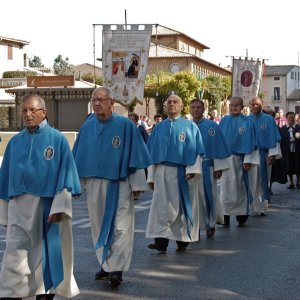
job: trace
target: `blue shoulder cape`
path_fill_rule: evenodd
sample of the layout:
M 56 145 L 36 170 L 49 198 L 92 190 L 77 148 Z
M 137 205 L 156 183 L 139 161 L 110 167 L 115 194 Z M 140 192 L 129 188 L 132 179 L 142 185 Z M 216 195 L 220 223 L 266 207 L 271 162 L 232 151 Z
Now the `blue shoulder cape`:
M 229 115 L 222 118 L 220 124 L 220 128 L 222 132 L 226 142 L 231 154 L 248 154 L 255 150 L 256 146 L 254 127 L 252 122 L 244 115 L 241 114 L 237 116 L 233 116 Z
M 256 115 L 250 115 L 248 118 L 252 121 L 254 125 L 258 149 L 268 149 L 273 148 L 275 147 L 277 143 L 281 141 L 281 136 L 277 126 L 273 117 L 269 115 L 262 112 L 260 114 Z
M 155 126 L 153 131 L 150 136 L 147 145 L 154 164 L 157 164 L 167 162 L 186 166 L 194 164 L 198 155 L 203 156 L 204 154 L 204 149 L 200 132 L 197 126 L 192 122 L 181 117 L 179 117 L 173 120 L 166 119 Z
M 138 129 L 131 120 L 113 113 L 111 117 L 105 122 L 100 121 L 98 118 L 94 117 L 86 121 L 81 128 L 73 148 L 73 153 L 79 176 L 80 177 L 90 177 L 101 178 L 111 180 L 119 180 L 127 177 L 138 169 L 143 169 L 148 167 L 151 163 L 151 159 L 145 144 Z
M 12 138 L 9 142 L 6 149 L 0 171 L 0 198 L 8 200 L 13 197 L 23 194 L 29 194 L 42 197 L 53 197 L 65 188 L 75 196 L 81 193 L 80 184 L 76 168 L 69 145 L 65 137 L 57 130 L 48 125 L 37 129 L 34 133 L 30 133 L 26 128 Z
M 230 156 L 230 152 L 227 146 L 226 142 L 218 124 L 215 122 L 208 119 L 203 118 L 197 123 L 196 124 L 198 127 L 201 133 L 202 138 L 205 151 L 205 157 L 211 159 L 222 159 Z

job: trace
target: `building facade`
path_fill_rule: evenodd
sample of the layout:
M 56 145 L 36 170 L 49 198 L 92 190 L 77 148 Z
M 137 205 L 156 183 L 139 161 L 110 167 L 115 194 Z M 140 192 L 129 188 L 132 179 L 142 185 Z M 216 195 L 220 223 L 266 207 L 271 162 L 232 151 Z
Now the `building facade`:
M 3 72 L 6 71 L 23 70 L 23 67 L 26 63 L 26 55 L 24 50 L 24 46 L 29 45 L 29 42 L 27 41 L 11 38 L 0 36 L 0 77 L 2 77 Z
M 265 66 L 264 71 L 263 82 L 261 91 L 264 96 L 263 96 L 265 104 L 269 106 L 277 112 L 281 108 L 285 113 L 289 111 L 293 111 L 300 114 L 300 70 L 299 66 L 291 65 L 284 65 L 282 66 Z
M 212 63 L 203 59 L 203 51 L 210 48 L 183 33 L 164 26 L 159 25 L 154 27 L 152 32 L 147 73 L 155 73 L 159 71 L 174 73 L 182 71 L 188 71 L 194 73 L 200 78 L 204 78 L 209 75 L 221 76 L 231 76 L 231 70 L 226 69 Z

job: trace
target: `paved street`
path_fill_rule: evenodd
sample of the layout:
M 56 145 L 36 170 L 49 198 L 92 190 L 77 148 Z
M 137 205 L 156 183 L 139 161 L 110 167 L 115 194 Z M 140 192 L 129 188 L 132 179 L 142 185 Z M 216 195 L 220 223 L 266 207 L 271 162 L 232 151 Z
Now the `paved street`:
M 201 241 L 191 244 L 187 252 L 177 254 L 175 242 L 171 242 L 166 254 L 159 254 L 147 248 L 147 244 L 152 240 L 145 240 L 145 230 L 150 205 L 151 193 L 146 193 L 135 203 L 136 217 L 136 223 L 134 251 L 130 270 L 123 275 L 123 284 L 118 288 L 113 290 L 107 281 L 94 281 L 94 275 L 99 269 L 92 246 L 90 228 L 85 200 L 74 200 L 74 218 L 73 222 L 75 253 L 75 263 L 74 270 L 81 294 L 73 299 L 179 299 L 296 299 L 300 299 L 300 205 L 300 190 L 286 190 L 287 185 L 274 184 L 274 191 L 267 217 L 255 216 L 251 217 L 244 228 L 237 227 L 234 218 L 230 228 L 217 227 L 216 236 L 212 239 L 206 239 L 205 232 L 201 233 Z M 1 228 L 0 233 L 0 261 L 2 261 L 2 256 L 5 245 L 5 229 Z

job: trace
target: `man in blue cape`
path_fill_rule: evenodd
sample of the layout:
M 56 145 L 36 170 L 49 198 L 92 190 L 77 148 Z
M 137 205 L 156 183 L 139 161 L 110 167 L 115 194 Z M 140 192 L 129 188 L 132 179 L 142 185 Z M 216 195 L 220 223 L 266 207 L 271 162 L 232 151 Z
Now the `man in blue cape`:
M 80 194 L 80 183 L 73 157 L 66 138 L 58 131 L 47 124 L 45 102 L 39 95 L 27 95 L 22 98 L 20 106 L 24 129 L 10 140 L 6 148 L 0 172 L 0 224 L 7 225 L 6 248 L 3 259 L 0 277 L 0 298 L 19 299 L 34 296 L 38 299 L 53 299 L 55 294 L 70 297 L 76 296 L 79 292 L 73 274 L 73 247 L 71 222 L 72 212 L 72 195 Z
M 146 237 L 155 239 L 155 243 L 147 245 L 149 248 L 161 252 L 165 252 L 167 248 L 170 239 L 177 241 L 177 251 L 181 252 L 185 250 L 189 242 L 193 242 L 199 240 L 199 205 L 197 189 L 198 189 L 198 177 L 202 173 L 201 166 L 201 157 L 204 152 L 200 131 L 194 123 L 181 117 L 180 113 L 182 109 L 182 99 L 176 95 L 170 95 L 166 101 L 166 110 L 168 115 L 167 119 L 157 124 L 151 134 L 147 145 L 152 159 L 152 164 L 148 169 L 148 177 L 147 181 L 153 190 L 153 195 L 146 232 Z
M 253 196 L 252 210 L 259 213 L 260 215 L 265 216 L 270 198 L 270 194 L 269 185 L 271 173 L 271 166 L 275 161 L 275 159 L 281 159 L 281 150 L 280 145 L 281 137 L 277 126 L 273 117 L 268 114 L 262 112 L 262 100 L 258 97 L 256 97 L 251 100 L 251 115 L 248 117 L 254 125 L 255 130 L 256 142 L 259 153 L 260 162 L 258 166 L 254 167 L 249 174 L 249 180 L 250 186 Z
M 259 164 L 259 159 L 258 152 L 255 147 L 256 145 L 254 126 L 250 119 L 241 114 L 243 107 L 243 99 L 239 97 L 232 97 L 230 100 L 230 115 L 223 117 L 220 123 L 220 127 L 228 147 L 231 155 L 228 159 L 229 165 L 229 169 L 224 171 L 221 178 L 220 197 L 224 212 L 224 225 L 229 227 L 230 221 L 230 215 L 235 215 L 239 226 L 243 226 L 246 222 L 249 215 L 252 202 L 252 195 L 249 185 L 248 172 L 253 166 Z
M 204 102 L 198 99 L 195 99 L 190 102 L 190 112 L 193 118 L 193 120 L 200 130 L 205 151 L 205 155 L 202 161 L 202 175 L 200 179 L 199 191 L 200 209 L 200 228 L 206 230 L 207 237 L 212 237 L 215 233 L 215 226 L 217 222 L 217 216 L 220 215 L 218 222 L 223 224 L 223 215 L 217 192 L 217 179 L 221 178 L 222 174 L 222 171 L 228 169 L 228 162 L 226 158 L 230 156 L 230 153 L 219 126 L 216 122 L 206 118 L 203 116 L 205 108 L 204 106 Z
M 134 231 L 134 203 L 133 199 L 138 197 L 140 192 L 148 189 L 144 169 L 150 165 L 151 159 L 145 144 L 140 133 L 131 120 L 112 112 L 114 102 L 112 92 L 106 87 L 95 88 L 92 97 L 94 116 L 85 122 L 81 128 L 73 148 L 73 153 L 81 182 L 86 193 L 93 240 L 98 260 L 101 267 L 94 277 L 98 280 L 108 279 L 112 286 L 121 285 L 123 272 L 128 270 L 132 255 Z

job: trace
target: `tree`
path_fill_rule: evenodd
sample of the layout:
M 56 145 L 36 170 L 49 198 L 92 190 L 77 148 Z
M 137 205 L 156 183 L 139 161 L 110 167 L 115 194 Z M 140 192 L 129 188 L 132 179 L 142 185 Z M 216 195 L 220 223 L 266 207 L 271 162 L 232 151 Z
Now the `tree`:
M 73 65 L 69 64 L 69 59 L 67 56 L 65 59 L 61 56 L 63 55 L 58 55 L 54 60 L 53 68 L 56 75 L 74 75 L 75 72 L 74 67 Z
M 213 110 L 215 109 L 219 111 L 220 109 L 220 104 L 222 100 L 228 97 L 231 91 L 231 78 L 229 77 L 219 77 L 214 75 L 210 75 L 205 78 L 205 88 L 203 98 L 208 100 L 209 107 L 209 111 Z
M 147 76 L 146 80 L 145 89 L 145 97 L 151 97 L 155 99 L 155 104 L 157 112 L 162 114 L 165 116 L 166 114 L 164 110 L 164 103 L 168 96 L 171 91 L 174 91 L 177 95 L 181 97 L 183 101 L 183 106 L 182 115 L 189 113 L 189 104 L 192 99 L 196 97 L 197 92 L 200 87 L 200 82 L 194 74 L 190 72 L 180 72 L 173 74 L 161 71 L 156 74 L 152 74 Z
M 97 85 L 103 85 L 103 78 L 98 76 L 94 77 L 94 74 L 90 73 L 87 73 L 80 76 L 81 77 L 77 76 L 76 79 L 76 80 L 80 80 L 81 79 L 88 82 L 93 83 L 94 83 L 94 80 Z
M 44 67 L 44 65 L 43 65 L 40 57 L 39 56 L 35 56 L 34 54 L 33 58 L 30 58 L 29 61 L 29 67 Z

